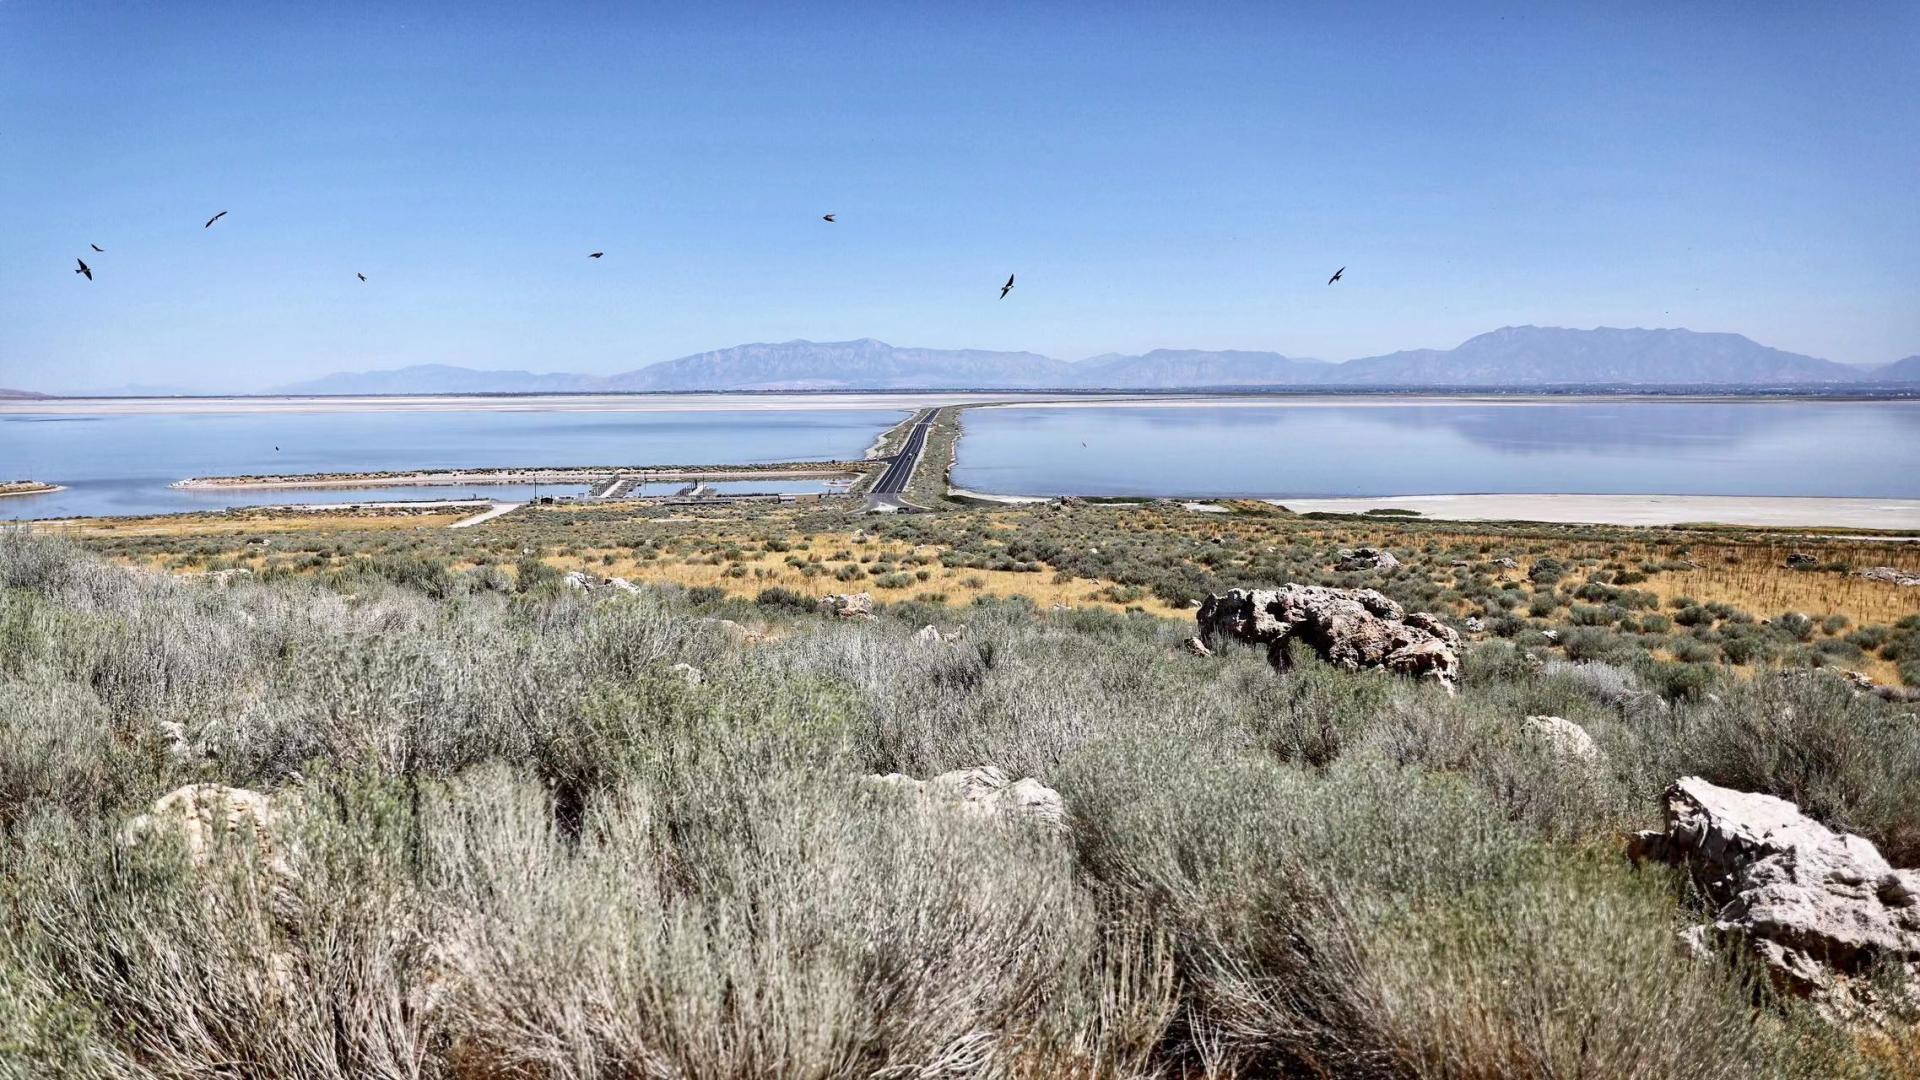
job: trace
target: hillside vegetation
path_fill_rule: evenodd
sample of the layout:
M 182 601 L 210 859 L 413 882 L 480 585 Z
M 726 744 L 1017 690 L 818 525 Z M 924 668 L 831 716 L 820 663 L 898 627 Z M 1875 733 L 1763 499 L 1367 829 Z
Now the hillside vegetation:
M 13 532 L 0 542 L 0 1068 L 19 1076 L 149 1077 L 1058 1076 L 1758 1077 L 1911 1076 L 1920 1044 L 1904 1014 L 1871 1031 L 1829 1027 L 1730 964 L 1687 960 L 1674 931 L 1700 917 L 1680 877 L 1624 861 L 1620 836 L 1657 822 L 1656 796 L 1680 774 L 1782 795 L 1878 844 L 1898 865 L 1920 862 L 1920 728 L 1911 712 L 1826 676 L 1743 674 L 1715 665 L 1682 682 L 1652 653 L 1542 666 L 1546 646 L 1493 637 L 1469 648 L 1461 693 L 1311 661 L 1282 677 L 1251 649 L 1202 658 L 1178 647 L 1191 623 L 1099 610 L 1044 611 L 1019 598 L 956 607 L 897 600 L 871 622 L 828 619 L 778 588 L 748 602 L 711 589 L 574 590 L 541 562 L 453 569 L 386 555 L 306 574 L 183 577 L 118 568 L 61 541 Z M 1058 789 L 1070 811 L 1064 832 L 943 813 L 860 777 L 990 764 Z M 270 795 L 263 840 L 232 829 L 210 850 L 128 839 L 126 824 L 163 794 L 198 781 Z M 1605 753 L 1599 768 L 1574 770 L 1516 731 L 1532 713 L 1577 721 Z

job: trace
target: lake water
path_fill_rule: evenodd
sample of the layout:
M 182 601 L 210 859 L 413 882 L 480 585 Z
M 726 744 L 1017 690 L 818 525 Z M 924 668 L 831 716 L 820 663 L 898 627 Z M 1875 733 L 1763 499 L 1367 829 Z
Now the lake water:
M 191 476 L 539 465 L 546 466 L 733 464 L 860 458 L 880 432 L 909 415 L 901 409 L 739 410 L 592 412 L 542 411 L 327 411 L 275 414 L 245 413 L 49 415 L 0 407 L 0 480 L 31 479 L 67 486 L 61 493 L 0 499 L 0 520 L 93 515 L 159 514 L 266 504 L 429 500 L 469 496 L 524 500 L 532 489 L 518 486 L 423 486 L 350 490 L 180 491 L 168 485 Z M 819 482 L 767 480 L 715 485 L 729 491 L 819 491 Z M 585 489 L 543 484 L 541 494 L 577 494 Z M 648 494 L 668 494 L 666 485 L 653 485 Z
M 1920 402 L 1778 402 L 1619 401 L 1536 404 L 1431 403 L 1114 406 L 1005 406 L 968 411 L 953 482 L 971 490 L 1021 495 L 1319 497 L 1473 493 L 1663 494 L 1920 498 Z
M 1920 498 L 1920 403 L 1593 401 L 1533 404 L 1426 401 L 1356 402 L 1322 399 L 1241 399 L 1165 404 L 1016 405 L 969 410 L 954 479 L 963 488 L 1009 494 L 1249 496 L 1285 498 L 1471 493 L 1782 495 Z M 916 403 L 896 397 L 824 407 L 790 397 L 757 409 L 719 402 L 610 411 L 617 403 L 595 398 L 579 411 L 537 403 L 385 411 L 336 406 L 312 412 L 171 412 L 51 411 L 0 405 L 0 479 L 29 478 L 67 485 L 65 493 L 0 499 L 0 519 L 167 513 L 250 505 L 480 497 L 525 499 L 529 487 L 467 485 L 340 490 L 177 491 L 167 485 L 188 476 L 436 468 L 753 463 L 857 457 Z M 714 485 L 723 492 L 821 491 L 817 481 L 741 480 Z M 582 489 L 546 485 L 542 494 L 579 493 Z

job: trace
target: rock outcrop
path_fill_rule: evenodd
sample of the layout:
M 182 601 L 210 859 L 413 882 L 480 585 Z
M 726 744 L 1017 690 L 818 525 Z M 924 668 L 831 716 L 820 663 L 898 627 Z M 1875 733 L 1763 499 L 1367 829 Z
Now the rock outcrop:
M 1067 821 L 1066 807 L 1061 794 L 1030 777 L 1011 783 L 1004 771 L 993 765 L 946 772 L 925 782 L 899 773 L 870 776 L 871 781 L 909 792 L 921 799 L 945 805 L 969 816 L 1027 821 L 1052 829 L 1064 829 Z
M 1789 553 L 1785 560 L 1784 567 L 1794 569 L 1805 569 L 1819 566 L 1819 560 L 1813 555 L 1799 552 Z
M 856 594 L 837 594 L 820 597 L 816 604 L 816 612 L 844 618 L 871 619 L 875 617 L 873 613 L 873 600 L 871 594 L 865 592 Z
M 1855 575 L 1863 579 L 1903 587 L 1920 587 L 1920 574 L 1910 574 L 1890 566 L 1877 566 L 1854 571 Z
M 1390 571 L 1399 569 L 1401 565 L 1398 559 L 1389 552 L 1371 547 L 1363 547 L 1350 550 L 1343 549 L 1338 554 L 1335 569 L 1339 571 L 1354 571 L 1367 570 Z
M 1586 730 L 1577 724 L 1557 716 L 1536 715 L 1525 717 L 1523 729 L 1556 757 L 1588 764 L 1598 764 L 1602 754 Z
M 1288 666 L 1287 644 L 1296 639 L 1306 644 L 1327 661 L 1348 670 L 1378 668 L 1415 677 L 1430 678 L 1452 691 L 1459 677 L 1458 633 L 1430 613 L 1407 614 L 1398 604 L 1373 589 L 1351 590 L 1290 584 L 1277 589 L 1235 590 L 1209 598 L 1195 615 L 1202 639 L 1210 642 L 1224 637 L 1267 646 L 1270 663 L 1283 670 Z
M 193 867 L 209 869 L 224 844 L 236 845 L 226 850 L 250 856 L 256 869 L 263 873 L 277 912 L 288 916 L 297 906 L 294 890 L 298 878 L 272 831 L 278 812 L 272 796 L 247 789 L 206 783 L 183 786 L 156 801 L 148 813 L 131 818 L 121 830 L 121 843 L 130 848 L 138 848 L 166 835 L 178 836 Z
M 1665 830 L 1636 835 L 1629 851 L 1636 860 L 1655 860 L 1686 867 L 1716 909 L 1705 938 L 1751 952 L 1782 990 L 1815 1000 L 1832 1017 L 1849 1020 L 1875 1017 L 1886 1008 L 1871 978 L 1880 964 L 1904 969 L 1909 979 L 1920 979 L 1920 870 L 1894 870 L 1871 843 L 1856 835 L 1837 833 L 1803 815 L 1793 803 L 1770 795 L 1732 790 L 1688 776 L 1674 783 L 1664 794 Z

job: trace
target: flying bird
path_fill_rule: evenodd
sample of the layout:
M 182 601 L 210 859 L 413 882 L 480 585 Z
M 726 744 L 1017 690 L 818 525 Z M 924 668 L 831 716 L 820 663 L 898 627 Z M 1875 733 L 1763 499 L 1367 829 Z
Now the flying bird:
M 228 211 L 222 210 L 209 219 L 202 228 L 210 228 L 211 225 L 227 215 Z
M 93 280 L 93 275 L 89 266 L 83 260 L 76 259 L 78 267 L 74 272 L 85 276 L 89 281 Z
M 1328 280 L 1327 284 L 1330 285 L 1335 282 L 1341 280 L 1345 267 L 1343 266 L 1332 275 Z
M 1000 298 L 1003 299 L 1014 286 L 1015 275 L 1010 274 L 1009 278 L 1000 291 Z
M 356 275 L 361 282 L 367 281 L 366 274 L 357 272 Z
M 836 214 L 832 213 L 824 214 L 822 220 L 831 223 L 836 221 Z
M 100 247 L 96 244 L 90 244 L 91 249 L 98 253 L 104 253 L 104 249 Z
M 598 259 L 603 258 L 604 252 L 593 252 L 587 257 L 594 259 Z

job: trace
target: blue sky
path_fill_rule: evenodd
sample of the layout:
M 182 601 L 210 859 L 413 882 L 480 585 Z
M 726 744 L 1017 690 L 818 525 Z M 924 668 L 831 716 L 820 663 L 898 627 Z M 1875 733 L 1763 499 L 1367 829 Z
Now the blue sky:
M 1848 362 L 1885 363 L 1920 348 L 1920 4 L 1442 5 L 1412 16 L 1391 5 L 1081 5 L 547 6 L 88 5 L 0 0 L 0 384 L 55 389 L 137 382 L 248 390 L 332 370 L 425 363 L 608 373 L 739 341 L 877 337 L 900 344 L 1033 350 L 1068 359 L 1161 346 L 1263 348 L 1330 359 L 1441 345 L 1505 324 L 1668 326 L 1739 331 L 1767 344 Z M 81 254 L 97 269 L 91 285 L 69 272 Z M 995 288 L 1012 271 L 1021 284 L 1004 303 Z

